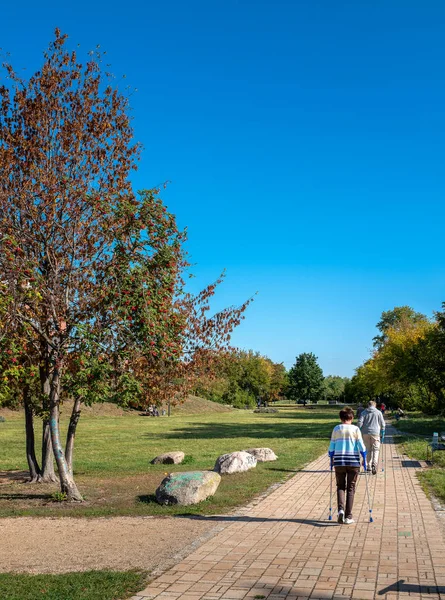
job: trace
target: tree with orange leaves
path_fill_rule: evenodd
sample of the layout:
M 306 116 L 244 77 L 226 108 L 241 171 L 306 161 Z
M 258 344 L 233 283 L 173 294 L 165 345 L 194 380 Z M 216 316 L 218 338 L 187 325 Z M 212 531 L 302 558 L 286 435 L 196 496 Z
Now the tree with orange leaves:
M 185 293 L 183 276 L 189 266 L 183 248 L 184 236 L 154 190 L 134 195 L 129 178 L 139 154 L 139 146 L 133 142 L 127 98 L 110 85 L 108 76 L 102 73 L 100 52 L 93 53 L 85 65 L 79 62 L 76 53 L 66 50 L 67 37 L 56 30 L 40 71 L 24 82 L 9 65 L 5 65 L 7 77 L 0 87 L 0 294 L 5 313 L 1 332 L 17 342 L 14 347 L 18 355 L 33 357 L 29 369 L 39 370 L 41 411 L 56 462 L 62 491 L 70 501 L 83 499 L 73 478 L 72 459 L 74 436 L 82 402 L 94 401 L 97 397 L 116 397 L 122 404 L 138 394 L 146 402 L 186 392 L 195 374 L 210 367 L 212 353 L 229 343 L 230 335 L 248 304 L 207 317 L 214 284 L 195 297 Z M 62 445 L 59 423 L 59 405 L 64 392 L 75 399 L 66 447 Z M 8 356 L 6 346 L 1 360 L 7 366 Z

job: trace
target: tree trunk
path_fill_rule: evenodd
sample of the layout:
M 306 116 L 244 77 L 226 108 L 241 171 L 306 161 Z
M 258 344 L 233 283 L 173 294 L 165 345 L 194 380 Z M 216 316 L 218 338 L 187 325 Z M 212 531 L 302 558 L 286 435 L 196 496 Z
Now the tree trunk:
M 65 451 L 65 456 L 67 464 L 68 470 L 71 476 L 73 475 L 73 455 L 75 435 L 76 431 L 77 425 L 79 421 L 81 413 L 81 402 L 80 398 L 76 398 L 74 402 L 67 434 L 66 446 Z
M 69 470 L 61 442 L 59 424 L 59 402 L 60 376 L 58 367 L 54 366 L 51 383 L 50 402 L 50 426 L 52 445 L 60 479 L 61 491 L 66 494 L 67 500 L 72 501 L 84 501 L 78 490 L 73 477 Z
M 46 483 L 58 482 L 54 467 L 54 458 L 53 454 L 49 418 L 44 416 L 43 422 L 42 443 L 42 467 L 40 479 L 41 482 Z M 50 382 L 48 361 L 46 360 L 44 365 L 41 365 L 40 370 L 40 378 L 43 401 L 43 405 L 42 407 L 45 413 L 49 410 Z
M 26 448 L 26 453 L 30 477 L 30 482 L 34 483 L 40 480 L 41 472 L 35 453 L 35 447 L 34 424 L 33 420 L 34 416 L 33 408 L 30 401 L 29 394 L 29 388 L 25 385 L 23 392 L 23 398 L 25 413 Z
M 52 447 L 50 424 L 48 419 L 44 419 L 43 422 L 42 445 L 42 465 L 41 474 L 39 478 L 39 482 L 45 483 L 58 482 L 54 467 L 54 457 Z

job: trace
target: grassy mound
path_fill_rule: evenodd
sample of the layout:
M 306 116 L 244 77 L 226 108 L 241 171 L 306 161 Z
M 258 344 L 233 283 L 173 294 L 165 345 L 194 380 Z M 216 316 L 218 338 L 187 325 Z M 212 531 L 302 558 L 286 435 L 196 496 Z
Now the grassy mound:
M 185 402 L 171 407 L 171 415 L 192 415 L 196 414 L 225 413 L 230 412 L 234 410 L 230 406 L 214 402 L 195 396 L 189 396 Z M 164 409 L 167 410 L 167 406 L 163 406 Z
M 188 415 L 199 414 L 220 413 L 234 411 L 231 407 L 191 395 L 184 402 L 171 407 L 171 415 Z M 91 406 L 86 406 L 82 405 L 82 416 L 97 417 L 101 417 L 140 416 L 140 410 L 124 409 L 112 403 L 104 402 L 102 403 L 97 403 Z M 3 416 L 6 420 L 13 419 L 24 418 L 24 414 L 22 410 L 12 410 L 8 408 L 0 407 L 0 416 Z M 61 407 L 61 418 L 67 417 L 71 414 L 73 403 L 70 401 L 65 401 Z M 168 407 L 164 406 L 160 408 L 160 413 L 163 407 L 167 411 Z

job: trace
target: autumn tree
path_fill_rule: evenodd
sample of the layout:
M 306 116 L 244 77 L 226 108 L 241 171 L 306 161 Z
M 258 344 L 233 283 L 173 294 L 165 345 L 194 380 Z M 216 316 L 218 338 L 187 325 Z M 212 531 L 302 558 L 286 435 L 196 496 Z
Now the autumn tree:
M 423 315 L 406 306 L 383 312 L 377 327 L 382 335 L 377 337 L 378 341 L 371 357 L 360 366 L 346 388 L 348 399 L 358 401 L 364 401 L 378 398 L 391 405 L 407 408 L 415 408 L 427 411 L 434 411 L 441 405 L 442 387 L 440 380 L 440 367 L 436 369 L 433 365 L 439 366 L 440 358 L 443 354 L 440 350 L 440 312 L 435 323 Z
M 380 319 L 376 326 L 379 332 L 380 333 L 373 338 L 373 345 L 377 350 L 384 346 L 387 339 L 387 333 L 390 328 L 395 329 L 401 326 L 420 323 L 427 320 L 425 315 L 416 311 L 409 306 L 400 306 L 388 311 L 383 311 Z
M 283 363 L 272 363 L 272 372 L 270 381 L 269 392 L 269 400 L 273 402 L 277 401 L 282 397 L 286 395 L 288 386 L 288 376 L 287 371 Z
M 116 232 L 124 229 L 132 219 L 137 200 L 132 192 L 128 177 L 138 154 L 138 146 L 133 143 L 127 99 L 108 84 L 101 71 L 99 53 L 94 54 L 84 66 L 79 62 L 76 53 L 65 50 L 66 36 L 56 30 L 54 40 L 45 54 L 42 68 L 27 81 L 22 80 L 10 65 L 5 65 L 9 80 L 0 89 L 0 273 L 11 308 L 10 314 L 12 325 L 26 329 L 28 344 L 38 356 L 42 392 L 48 416 L 52 444 L 62 488 L 69 499 L 82 499 L 67 465 L 59 428 L 60 385 L 72 342 L 78 334 L 80 325 L 87 322 L 96 313 L 101 294 L 98 275 L 109 271 L 116 259 L 115 242 Z
M 429 402 L 421 407 L 425 412 L 445 412 L 445 303 L 442 303 L 442 310 L 435 313 L 435 319 L 432 325 L 426 329 L 425 334 L 419 338 L 415 346 L 412 350 L 412 360 L 416 368 L 411 370 L 411 381 L 414 376 L 416 383 L 428 391 L 429 397 Z
M 212 352 L 228 344 L 233 328 L 239 324 L 248 303 L 209 316 L 210 301 L 218 282 L 208 287 L 195 297 L 185 293 L 184 278 L 188 265 L 183 249 L 184 233 L 178 230 L 174 216 L 168 213 L 156 190 L 133 194 L 129 178 L 138 158 L 139 148 L 133 141 L 127 98 L 111 85 L 108 75 L 101 72 L 101 54 L 94 52 L 84 66 L 73 52 L 66 51 L 66 36 L 56 30 L 40 71 L 24 82 L 9 64 L 5 66 L 8 77 L 0 87 L 0 304 L 5 313 L 3 334 L 14 342 L 18 361 L 27 361 L 26 368 L 39 374 L 40 411 L 54 453 L 62 490 L 70 500 L 82 500 L 73 477 L 73 443 L 82 403 L 94 402 L 98 397 L 117 398 L 122 404 L 137 396 L 143 403 L 156 402 L 172 393 L 184 394 L 197 372 L 209 367 Z M 75 399 L 65 448 L 59 430 L 59 407 L 62 393 Z M 5 371 L 8 385 L 23 385 L 16 372 Z M 7 367 L 9 350 L 5 345 L 2 360 Z

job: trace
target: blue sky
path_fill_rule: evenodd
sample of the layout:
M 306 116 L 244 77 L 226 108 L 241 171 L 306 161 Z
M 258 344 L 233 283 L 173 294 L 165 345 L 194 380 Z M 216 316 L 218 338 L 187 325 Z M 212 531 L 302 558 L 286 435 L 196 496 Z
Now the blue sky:
M 81 44 L 80 54 L 101 44 L 119 81 L 122 74 L 136 91 L 132 96 L 135 136 L 145 145 L 135 187 L 147 189 L 168 179 L 171 183 L 162 196 L 189 233 L 189 252 L 196 263 L 194 286 L 203 286 L 226 268 L 228 277 L 218 296 L 217 306 L 237 303 L 259 291 L 245 321 L 233 338 L 238 346 L 256 349 L 289 367 L 300 352 L 313 351 L 326 374 L 349 375 L 368 354 L 380 312 L 405 303 L 430 315 L 445 299 L 443 225 L 445 218 L 445 109 L 445 4 L 441 1 L 396 1 L 266 0 L 103 2 L 24 2 L 2 6 L 0 46 L 10 52 L 13 64 L 29 73 L 36 69 L 56 25 L 69 35 L 71 45 Z

